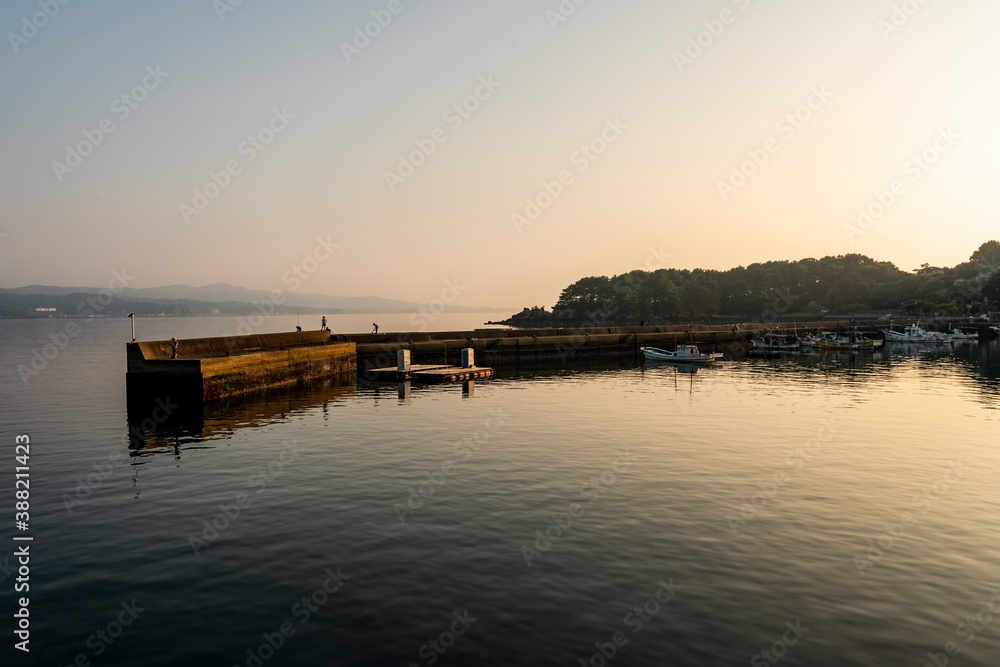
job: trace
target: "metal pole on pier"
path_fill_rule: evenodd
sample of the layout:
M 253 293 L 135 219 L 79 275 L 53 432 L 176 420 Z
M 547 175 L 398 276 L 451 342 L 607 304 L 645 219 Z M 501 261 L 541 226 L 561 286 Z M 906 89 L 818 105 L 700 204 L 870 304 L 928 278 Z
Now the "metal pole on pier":
M 132 338 L 132 342 L 135 342 L 136 339 L 135 336 L 134 313 L 135 312 L 130 312 L 128 316 L 130 318 L 131 322 Z

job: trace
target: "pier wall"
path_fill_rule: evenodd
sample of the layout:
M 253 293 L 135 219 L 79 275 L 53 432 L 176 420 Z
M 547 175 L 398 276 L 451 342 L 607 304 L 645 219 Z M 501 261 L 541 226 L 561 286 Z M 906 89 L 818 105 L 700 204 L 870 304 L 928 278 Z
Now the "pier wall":
M 570 363 L 591 360 L 642 359 L 641 347 L 650 346 L 671 349 L 682 343 L 695 343 L 705 351 L 717 351 L 744 354 L 749 347 L 749 339 L 764 332 L 791 333 L 795 330 L 802 334 L 823 330 L 854 327 L 850 321 L 838 322 L 820 322 L 743 325 L 669 325 L 662 326 L 543 329 L 479 329 L 470 331 L 372 334 L 342 334 L 333 336 L 334 340 L 354 342 L 357 346 L 359 377 L 365 379 L 369 369 L 396 365 L 396 351 L 409 348 L 414 363 L 460 364 L 462 348 L 474 348 L 477 364 L 504 369 L 524 363 Z M 879 331 L 886 323 L 856 323 L 857 330 L 863 332 Z
M 178 340 L 177 358 L 182 359 L 230 355 L 251 352 L 257 350 L 285 348 L 321 344 L 329 340 L 329 332 L 322 330 L 309 331 L 191 339 Z M 172 359 L 171 340 L 130 343 L 128 347 L 128 359 L 154 360 L 159 359 Z
M 127 347 L 127 388 L 130 400 L 147 396 L 162 397 L 171 393 L 207 401 L 324 379 L 331 379 L 347 384 L 353 382 L 357 369 L 355 344 L 350 342 L 329 342 L 329 332 L 315 331 L 217 338 L 178 340 L 177 358 L 171 358 L 171 341 L 129 343 Z
M 473 348 L 477 364 L 504 371 L 519 368 L 521 364 L 568 364 L 617 360 L 638 363 L 643 359 L 640 347 L 649 346 L 672 350 L 679 343 L 696 343 L 704 352 L 721 352 L 740 357 L 748 351 L 750 339 L 763 333 L 806 333 L 853 330 L 879 338 L 888 321 L 858 320 L 727 325 L 681 325 L 547 329 L 482 329 L 446 332 L 410 332 L 379 334 L 332 334 L 323 330 L 180 340 L 176 358 L 172 358 L 170 341 L 135 342 L 127 344 L 127 386 L 130 403 L 135 397 L 164 397 L 172 394 L 207 401 L 321 380 L 344 384 L 374 379 L 371 369 L 395 366 L 399 349 L 409 350 L 414 364 L 460 365 L 463 348 Z M 968 328 L 978 328 L 984 340 L 993 336 L 988 324 L 959 323 Z

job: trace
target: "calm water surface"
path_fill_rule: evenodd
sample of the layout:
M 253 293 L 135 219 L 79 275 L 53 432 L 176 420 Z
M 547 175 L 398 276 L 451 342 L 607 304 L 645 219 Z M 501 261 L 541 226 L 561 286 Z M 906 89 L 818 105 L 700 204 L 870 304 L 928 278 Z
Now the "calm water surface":
M 0 436 L 9 464 L 0 489 L 13 496 L 14 434 L 31 435 L 31 655 L 12 650 L 13 510 L 3 521 L 9 545 L 0 554 L 6 664 L 191 665 L 621 665 L 925 665 L 933 653 L 965 667 L 1000 665 L 1000 452 L 1000 350 L 995 343 L 929 351 L 898 348 L 873 357 L 805 356 L 790 360 L 732 361 L 692 373 L 669 366 L 534 371 L 473 386 L 313 388 L 212 408 L 198 425 L 153 427 L 129 448 L 124 379 L 128 320 L 91 320 L 46 367 L 23 383 L 18 372 L 65 324 L 64 320 L 0 321 Z M 236 318 L 174 318 L 137 321 L 142 339 L 230 334 Z M 435 329 L 473 328 L 489 316 L 442 315 Z M 372 316 L 334 316 L 333 330 L 364 330 Z M 270 330 L 294 329 L 295 317 L 269 321 Z M 406 327 L 386 316 L 382 329 Z

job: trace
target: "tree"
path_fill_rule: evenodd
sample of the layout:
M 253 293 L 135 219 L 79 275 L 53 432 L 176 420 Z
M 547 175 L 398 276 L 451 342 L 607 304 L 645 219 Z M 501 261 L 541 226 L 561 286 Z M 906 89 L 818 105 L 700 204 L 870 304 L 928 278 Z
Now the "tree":
M 982 295 L 989 299 L 990 307 L 992 309 L 996 309 L 1000 303 L 1000 272 L 995 272 L 985 283 L 981 291 Z
M 554 309 L 567 310 L 576 318 L 583 318 L 600 311 L 606 311 L 613 297 L 610 280 L 605 276 L 583 278 L 564 289 Z
M 936 310 L 937 304 L 932 301 L 921 299 L 906 301 L 900 306 L 900 314 L 908 316 L 915 316 L 924 315 L 932 313 Z
M 971 261 L 979 263 L 988 267 L 997 267 L 1000 263 L 1000 242 L 993 239 L 982 244 L 970 257 Z

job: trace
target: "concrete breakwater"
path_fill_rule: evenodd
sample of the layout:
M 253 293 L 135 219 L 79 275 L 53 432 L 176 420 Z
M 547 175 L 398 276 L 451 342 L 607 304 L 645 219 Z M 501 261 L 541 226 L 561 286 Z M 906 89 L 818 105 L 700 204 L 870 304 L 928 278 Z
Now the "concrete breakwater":
M 366 375 L 368 370 L 395 364 L 397 350 L 409 348 L 414 363 L 456 363 L 465 347 L 474 348 L 477 362 L 504 371 L 523 363 L 570 364 L 577 362 L 619 359 L 640 362 L 644 358 L 639 348 L 649 346 L 672 350 L 678 344 L 695 343 L 705 351 L 728 353 L 733 356 L 743 356 L 750 347 L 750 338 L 766 333 L 805 335 L 822 331 L 855 331 L 873 338 L 882 338 L 882 331 L 891 325 L 886 320 L 859 319 L 804 322 L 750 323 L 715 325 L 692 324 L 649 326 L 533 329 L 476 329 L 471 331 L 370 334 L 334 334 L 333 339 L 357 344 L 359 379 L 370 380 Z M 986 322 L 959 323 L 967 328 L 976 330 L 983 340 L 995 336 Z M 950 331 L 951 320 L 924 322 L 925 328 Z M 897 331 L 904 325 L 916 322 L 916 318 L 902 318 L 892 324 Z
M 127 345 L 127 386 L 129 401 L 183 396 L 193 404 L 322 380 L 342 386 L 379 378 L 372 370 L 395 366 L 399 350 L 409 350 L 414 364 L 460 365 L 463 348 L 472 348 L 477 363 L 504 372 L 532 364 L 565 365 L 613 361 L 641 363 L 643 346 L 671 349 L 682 343 L 695 343 L 705 351 L 722 352 L 733 358 L 745 355 L 751 338 L 764 332 L 805 334 L 820 331 L 855 331 L 878 337 L 887 322 L 849 320 L 771 324 L 683 325 L 515 330 L 505 329 L 481 329 L 452 332 L 410 332 L 379 334 L 332 334 L 325 330 L 181 340 L 174 358 L 170 341 L 134 342 Z M 987 325 L 980 325 L 980 335 L 992 335 Z
M 409 349 L 415 363 L 457 363 L 463 348 L 474 348 L 477 363 L 506 370 L 522 363 L 556 363 L 569 364 L 591 360 L 626 359 L 642 360 L 641 347 L 650 346 L 671 349 L 682 343 L 694 343 L 709 351 L 718 351 L 741 355 L 749 348 L 749 339 L 764 332 L 802 334 L 820 331 L 854 328 L 863 333 L 875 333 L 886 324 L 825 321 L 821 322 L 738 325 L 677 325 L 621 327 L 539 329 L 480 329 L 456 332 L 440 332 L 369 334 L 335 334 L 333 340 L 355 343 L 357 347 L 359 379 L 370 380 L 369 370 L 394 364 L 398 349 Z
M 346 384 L 353 384 L 357 369 L 355 344 L 350 342 L 331 342 L 329 331 L 317 331 L 179 340 L 175 358 L 171 341 L 135 342 L 127 343 L 127 366 L 126 383 L 129 401 L 172 395 L 208 401 L 324 379 Z

